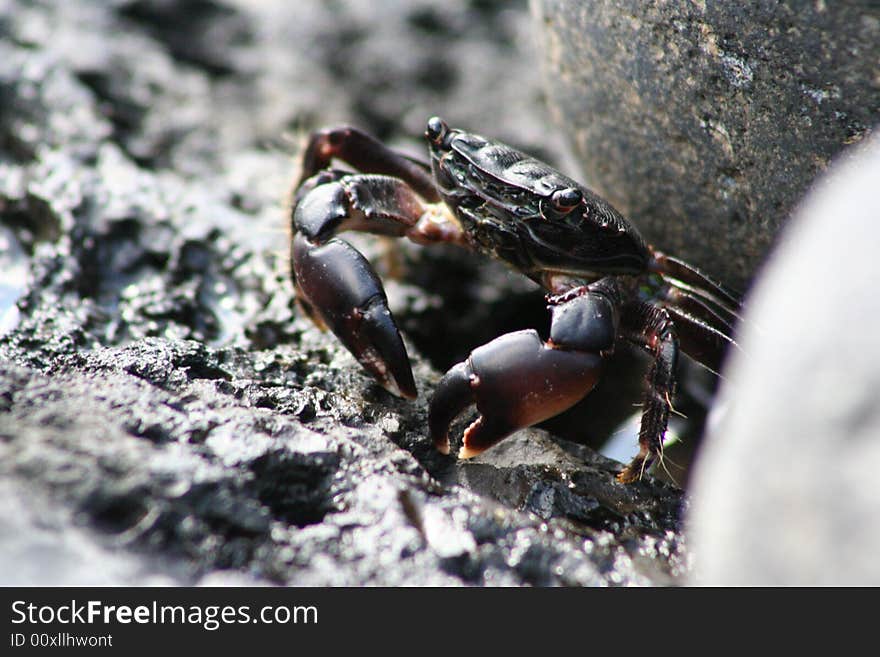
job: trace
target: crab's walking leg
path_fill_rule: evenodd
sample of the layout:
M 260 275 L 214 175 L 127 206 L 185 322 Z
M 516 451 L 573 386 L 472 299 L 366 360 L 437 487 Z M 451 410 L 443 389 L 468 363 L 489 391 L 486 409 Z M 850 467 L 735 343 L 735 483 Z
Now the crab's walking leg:
M 510 333 L 474 350 L 466 360 L 450 369 L 438 385 L 429 409 L 429 428 L 437 450 L 449 453 L 448 431 L 453 420 L 473 403 L 481 415 L 465 431 L 459 457 L 468 458 L 478 454 L 511 433 L 557 415 L 585 397 L 598 381 L 603 359 L 613 350 L 618 324 L 616 308 L 619 294 L 613 279 L 604 279 L 589 286 L 579 286 L 562 295 L 549 298 L 552 315 L 550 339 L 544 342 L 533 329 Z
M 368 371 L 389 391 L 400 396 L 414 398 L 417 393 L 407 353 L 389 308 L 383 285 L 365 257 L 347 242 L 334 236 L 343 230 L 355 230 L 394 236 L 406 236 L 421 242 L 460 239 L 455 226 L 436 216 L 433 209 L 424 205 L 411 188 L 398 179 L 379 175 L 343 175 L 336 172 L 321 172 L 314 178 L 321 178 L 321 185 L 305 184 L 309 190 L 297 203 L 293 212 L 292 268 L 298 298 L 309 315 L 319 324 L 330 328 Z
M 640 451 L 618 476 L 618 480 L 625 483 L 636 481 L 656 457 L 662 457 L 663 440 L 667 427 L 675 386 L 675 372 L 678 358 L 679 346 L 672 320 L 666 310 L 646 303 L 637 303 L 624 308 L 621 333 L 624 337 L 646 350 L 653 358 L 647 377 L 639 439 Z
M 687 289 L 697 292 L 726 310 L 736 316 L 741 304 L 741 300 L 738 295 L 719 282 L 708 276 L 699 269 L 680 259 L 655 251 L 648 267 L 676 281 Z

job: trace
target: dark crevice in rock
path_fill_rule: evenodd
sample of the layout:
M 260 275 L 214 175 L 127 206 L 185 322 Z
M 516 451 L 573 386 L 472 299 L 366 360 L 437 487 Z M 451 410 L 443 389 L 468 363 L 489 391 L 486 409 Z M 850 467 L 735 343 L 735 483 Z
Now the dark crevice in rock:
M 255 478 L 252 485 L 258 499 L 270 509 L 275 517 L 299 527 L 320 523 L 329 512 L 336 510 L 332 502 L 331 488 L 335 474 L 341 464 L 339 458 L 331 453 L 305 456 L 286 452 L 266 453 L 250 465 Z

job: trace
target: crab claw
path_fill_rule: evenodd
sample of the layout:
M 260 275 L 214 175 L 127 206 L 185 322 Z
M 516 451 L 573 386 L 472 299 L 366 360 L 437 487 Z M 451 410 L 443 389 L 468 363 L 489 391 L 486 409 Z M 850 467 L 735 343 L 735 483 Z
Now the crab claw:
M 598 380 L 602 358 L 598 353 L 561 349 L 543 342 L 534 330 L 525 330 L 504 335 L 474 350 L 467 360 L 452 367 L 439 383 L 429 409 L 429 429 L 436 448 L 443 453 L 449 453 L 449 427 L 458 415 L 473 403 L 481 416 L 465 430 L 459 458 L 470 458 L 475 456 L 513 432 L 532 425 L 559 414 L 586 396 Z
M 381 282 L 364 256 L 342 239 L 335 238 L 321 244 L 314 243 L 301 233 L 297 233 L 293 238 L 292 263 L 297 287 L 300 294 L 305 297 L 310 313 L 333 332 L 364 367 L 389 392 L 401 397 L 416 398 L 417 392 L 408 356 L 401 337 L 387 304 L 387 299 Z

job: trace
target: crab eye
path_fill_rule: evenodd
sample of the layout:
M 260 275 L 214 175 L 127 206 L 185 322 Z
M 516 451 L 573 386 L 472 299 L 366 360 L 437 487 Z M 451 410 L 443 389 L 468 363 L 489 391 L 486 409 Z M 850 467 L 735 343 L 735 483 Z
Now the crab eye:
M 550 200 L 554 209 L 560 212 L 568 212 L 581 203 L 583 197 L 581 191 L 576 188 L 565 188 L 567 189 L 558 190 L 553 193 Z
M 448 127 L 446 123 L 438 117 L 434 116 L 429 119 L 426 126 L 425 135 L 428 140 L 436 144 L 440 145 L 444 139 L 448 131 Z

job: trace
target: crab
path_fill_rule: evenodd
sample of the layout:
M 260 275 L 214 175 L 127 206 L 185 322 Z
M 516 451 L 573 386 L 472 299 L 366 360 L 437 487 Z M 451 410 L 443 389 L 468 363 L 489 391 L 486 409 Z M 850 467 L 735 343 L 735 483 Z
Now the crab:
M 632 224 L 600 196 L 546 164 L 507 145 L 450 126 L 436 116 L 425 127 L 430 162 L 423 162 L 391 149 L 364 132 L 347 125 L 313 132 L 305 149 L 291 207 L 291 266 L 298 303 L 318 326 L 330 329 L 380 385 L 397 396 L 415 399 L 417 392 L 406 348 L 388 306 L 383 285 L 366 257 L 337 235 L 349 230 L 410 239 L 418 244 L 449 243 L 502 261 L 543 287 L 552 321 L 546 341 L 534 330 L 513 331 L 476 348 L 442 377 L 429 404 L 428 425 L 431 440 L 441 453 L 450 453 L 449 431 L 455 419 L 474 404 L 479 415 L 464 431 L 458 458 L 471 458 L 518 430 L 558 415 L 585 397 L 596 386 L 604 363 L 620 343 L 631 343 L 649 354 L 637 455 L 616 477 L 625 484 L 640 479 L 648 466 L 663 456 L 663 443 L 676 386 L 676 369 L 680 350 L 716 373 L 727 348 L 736 344 L 732 333 L 740 309 L 738 296 L 691 265 L 650 247 Z M 331 167 L 339 160 L 355 171 Z

